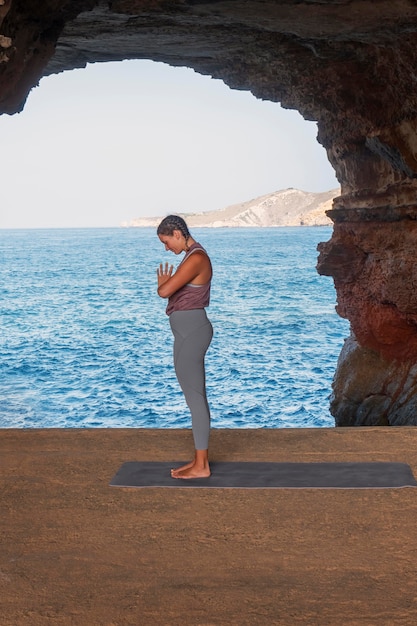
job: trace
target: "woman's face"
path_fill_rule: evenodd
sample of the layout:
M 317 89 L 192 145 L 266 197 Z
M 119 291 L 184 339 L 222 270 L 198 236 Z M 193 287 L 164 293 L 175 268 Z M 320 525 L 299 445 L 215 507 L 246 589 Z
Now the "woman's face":
M 178 230 L 174 230 L 172 235 L 158 235 L 159 239 L 164 245 L 166 250 L 174 253 L 175 254 L 180 254 L 184 249 L 184 243 L 182 234 Z

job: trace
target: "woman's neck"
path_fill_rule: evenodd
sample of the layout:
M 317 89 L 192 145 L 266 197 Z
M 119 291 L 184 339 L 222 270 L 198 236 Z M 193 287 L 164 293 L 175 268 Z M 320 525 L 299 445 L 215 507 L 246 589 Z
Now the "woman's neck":
M 192 245 L 193 245 L 197 242 L 191 237 L 189 237 L 187 241 L 185 243 L 185 252 L 188 252 Z

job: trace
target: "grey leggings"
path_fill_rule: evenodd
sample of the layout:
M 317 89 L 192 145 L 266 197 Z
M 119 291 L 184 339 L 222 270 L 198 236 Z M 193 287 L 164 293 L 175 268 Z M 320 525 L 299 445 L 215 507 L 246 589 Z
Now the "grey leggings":
M 174 337 L 174 365 L 177 378 L 191 413 L 194 442 L 196 450 L 204 450 L 208 449 L 210 425 L 210 412 L 206 395 L 205 372 L 204 357 L 213 337 L 213 329 L 204 309 L 197 309 L 184 311 L 174 311 L 169 318 L 171 327 Z

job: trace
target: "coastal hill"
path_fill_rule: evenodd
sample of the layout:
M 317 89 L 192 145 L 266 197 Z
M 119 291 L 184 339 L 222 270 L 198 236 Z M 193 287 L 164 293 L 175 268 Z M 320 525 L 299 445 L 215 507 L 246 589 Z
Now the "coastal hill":
M 303 191 L 292 188 L 284 189 L 245 202 L 229 206 L 223 209 L 196 213 L 180 213 L 190 227 L 273 227 L 296 226 L 317 226 L 328 225 L 332 223 L 324 212 L 332 208 L 332 199 L 340 194 L 340 189 L 317 193 Z M 150 217 L 136 218 L 128 222 L 122 222 L 121 227 L 156 227 L 164 216 Z

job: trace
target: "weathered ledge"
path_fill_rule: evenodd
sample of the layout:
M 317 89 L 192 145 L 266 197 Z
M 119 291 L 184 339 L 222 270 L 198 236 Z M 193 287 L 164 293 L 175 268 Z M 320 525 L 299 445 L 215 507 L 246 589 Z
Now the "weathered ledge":
M 417 502 L 414 489 L 312 490 L 113 489 L 107 485 L 120 464 L 128 460 L 167 460 L 188 458 L 192 449 L 191 436 L 187 430 L 95 429 L 91 430 L 49 429 L 41 430 L 0 430 L 2 525 L 2 548 L 0 556 L 1 626 L 137 625 L 156 626 L 163 624 L 193 626 L 197 623 L 253 625 L 358 624 L 365 626 L 416 623 L 415 570 Z M 408 463 L 417 477 L 416 428 L 347 428 L 339 429 L 243 430 L 212 430 L 212 458 L 217 460 L 326 461 L 399 461 Z

